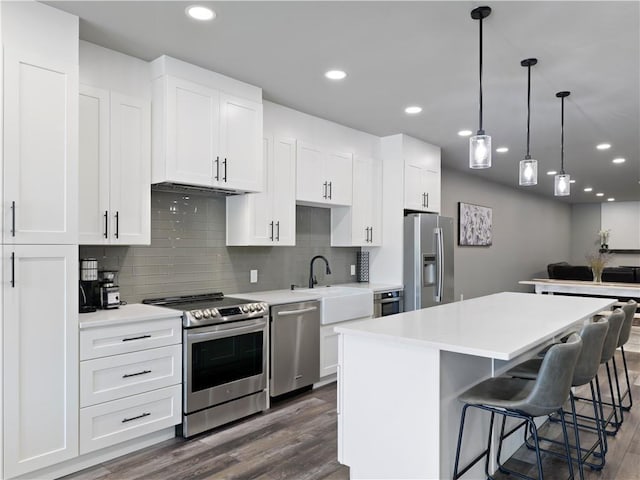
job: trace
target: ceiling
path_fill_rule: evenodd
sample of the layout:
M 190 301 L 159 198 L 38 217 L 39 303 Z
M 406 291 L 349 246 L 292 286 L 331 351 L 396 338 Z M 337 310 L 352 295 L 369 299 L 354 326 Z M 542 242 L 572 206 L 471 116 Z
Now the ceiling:
M 570 197 L 554 197 L 568 203 L 601 202 L 612 196 L 618 201 L 640 200 L 640 3 L 603 1 L 495 1 L 488 3 L 461 1 L 411 2 L 292 2 L 198 2 L 212 7 L 218 15 L 213 22 L 199 23 L 184 16 L 185 6 L 196 2 L 55 1 L 46 3 L 80 16 L 80 38 L 146 60 L 167 54 L 263 88 L 264 99 L 380 136 L 402 132 L 443 147 L 443 165 L 481 178 L 553 198 L 553 178 L 544 172 L 560 168 L 560 101 L 554 94 L 562 89 L 572 91 L 565 103 L 565 169 L 575 180 Z M 468 167 L 468 139 L 456 135 L 461 129 L 478 130 L 478 23 L 470 18 L 470 10 L 481 4 L 489 4 L 494 11 L 484 22 L 484 129 L 492 136 L 493 147 L 508 146 L 509 153 L 494 153 L 492 169 L 471 171 Z M 531 155 L 539 161 L 539 185 L 532 187 L 518 187 L 518 163 L 526 152 L 526 68 L 520 67 L 520 60 L 535 56 L 539 63 L 532 68 Z M 340 82 L 327 80 L 322 73 L 332 68 L 344 69 L 349 76 Z M 422 105 L 423 113 L 409 117 L 402 111 L 409 105 Z M 594 147 L 603 141 L 612 144 L 611 150 L 599 151 Z M 623 156 L 627 162 L 615 166 L 610 160 Z M 595 189 L 589 194 L 582 191 L 587 185 Z

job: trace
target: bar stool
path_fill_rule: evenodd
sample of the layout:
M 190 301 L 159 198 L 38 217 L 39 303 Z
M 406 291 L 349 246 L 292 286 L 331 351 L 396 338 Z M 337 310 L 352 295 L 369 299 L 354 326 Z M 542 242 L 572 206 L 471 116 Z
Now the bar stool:
M 592 396 L 592 401 L 598 434 L 598 439 L 590 449 L 582 449 L 579 436 L 579 431 L 576 413 L 575 400 L 573 392 L 569 390 L 569 396 L 571 403 L 571 413 L 573 422 L 580 479 L 584 478 L 583 464 L 599 470 L 603 468 L 605 452 L 604 442 L 606 441 L 605 436 L 601 429 L 601 425 L 595 391 L 594 380 L 599 368 L 602 350 L 609 326 L 608 319 L 602 318 L 592 323 L 586 323 L 582 328 L 579 334 L 582 340 L 582 348 L 577 360 L 572 379 L 571 387 L 577 387 L 589 384 Z M 533 358 L 522 363 L 509 370 L 505 375 L 531 380 L 535 380 L 538 376 L 543 360 L 542 358 Z M 586 462 L 590 455 L 595 452 L 596 448 L 600 448 L 595 456 L 599 458 L 598 463 Z M 540 437 L 540 439 L 553 443 L 561 443 L 554 440 Z M 525 442 L 529 448 L 533 448 L 527 442 L 527 436 L 525 431 Z
M 612 357 L 612 361 L 619 403 L 620 408 L 625 411 L 629 411 L 633 403 L 630 383 L 624 345 L 628 342 L 633 324 L 633 320 L 637 307 L 637 302 L 633 300 L 629 300 L 626 304 L 621 307 L 625 314 L 625 318 L 620 332 L 617 346 L 620 350 L 623 362 L 625 376 L 627 387 L 627 391 L 621 396 L 615 355 Z M 627 405 L 622 405 L 623 399 L 628 396 L 629 400 Z
M 599 378 L 596 374 L 595 378 L 597 399 L 599 406 L 600 415 L 599 415 L 603 430 L 608 435 L 615 435 L 619 429 L 622 423 L 622 417 L 618 418 L 618 406 L 616 405 L 612 380 L 610 372 L 609 362 L 613 357 L 618 344 L 621 329 L 625 316 L 624 312 L 618 308 L 608 317 L 609 326 L 602 350 L 600 361 L 600 365 L 605 365 L 608 379 L 611 398 L 611 404 L 602 400 Z M 577 414 L 578 417 L 587 419 L 596 422 L 596 426 L 591 430 L 597 430 L 597 425 L 598 419 L 582 414 Z M 607 405 L 612 407 L 612 413 L 605 419 L 603 405 Z M 575 395 L 575 399 L 589 401 L 593 400 Z M 607 444 L 605 439 L 605 454 L 607 450 Z M 613 429 L 607 429 L 610 424 Z M 621 409 L 619 414 L 623 415 Z M 581 427 L 590 428 L 583 425 Z
M 503 415 L 503 420 L 496 457 L 499 470 L 509 474 L 515 474 L 524 478 L 532 478 L 510 470 L 500 464 L 502 441 L 521 426 L 528 425 L 534 438 L 539 479 L 543 479 L 542 465 L 536 426 L 534 422 L 535 417 L 544 416 L 554 412 L 559 412 L 562 423 L 566 456 L 571 478 L 574 478 L 573 465 L 564 414 L 562 407 L 568 396 L 577 359 L 582 347 L 582 340 L 578 334 L 572 334 L 564 344 L 556 344 L 551 347 L 541 364 L 537 379 L 533 381 L 502 376 L 488 379 L 469 389 L 458 397 L 463 402 L 454 468 L 453 479 L 457 480 L 484 457 L 486 478 L 492 478 L 488 471 L 493 427 L 495 414 Z M 491 412 L 487 449 L 475 458 L 459 472 L 459 463 L 466 413 L 469 406 Z M 507 416 L 522 420 L 519 426 L 505 435 L 504 430 Z

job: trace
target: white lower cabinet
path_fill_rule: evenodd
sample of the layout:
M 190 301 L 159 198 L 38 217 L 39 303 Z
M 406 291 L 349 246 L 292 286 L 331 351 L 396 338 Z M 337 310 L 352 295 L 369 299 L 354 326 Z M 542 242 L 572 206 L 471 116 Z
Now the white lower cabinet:
M 3 250 L 3 337 L 2 341 L 3 389 L 4 478 L 10 478 L 40 469 L 78 456 L 78 247 L 70 245 L 4 245 Z
M 140 394 L 80 409 L 80 454 L 84 454 L 122 442 L 168 427 L 181 423 L 181 384 Z
M 334 331 L 334 327 L 341 326 L 346 326 L 350 324 L 370 317 L 364 317 L 358 319 L 326 325 L 322 325 L 320 328 L 320 378 L 326 377 L 337 373 L 339 356 L 338 358 L 339 351 L 338 346 L 339 334 Z
M 181 321 L 179 317 L 174 317 L 83 329 L 80 333 L 80 350 L 82 360 L 80 364 L 80 454 L 84 454 L 163 429 L 180 423 L 182 411 L 182 364 Z

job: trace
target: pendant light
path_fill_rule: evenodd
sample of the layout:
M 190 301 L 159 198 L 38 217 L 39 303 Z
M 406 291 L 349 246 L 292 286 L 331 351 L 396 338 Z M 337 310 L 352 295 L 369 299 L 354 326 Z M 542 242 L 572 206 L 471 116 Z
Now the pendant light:
M 570 175 L 566 174 L 564 170 L 564 99 L 571 94 L 569 91 L 563 91 L 556 93 L 556 97 L 561 98 L 561 166 L 559 174 L 555 175 L 554 188 L 554 192 L 555 196 L 568 196 L 570 193 Z
M 527 129 L 526 152 L 525 158 L 519 162 L 519 185 L 524 186 L 531 186 L 537 184 L 537 160 L 531 158 L 530 153 L 530 109 L 531 87 L 531 67 L 537 64 L 537 58 L 530 58 L 521 61 L 521 66 L 527 67 L 528 72 L 527 95 Z
M 485 134 L 483 127 L 483 108 L 482 85 L 482 74 L 483 60 L 482 23 L 483 19 L 489 16 L 491 12 L 491 8 L 487 6 L 483 6 L 475 8 L 471 12 L 471 18 L 475 20 L 479 20 L 479 111 L 479 128 L 475 136 L 470 137 L 469 163 L 469 167 L 475 169 L 490 168 L 492 151 L 491 146 L 491 137 Z

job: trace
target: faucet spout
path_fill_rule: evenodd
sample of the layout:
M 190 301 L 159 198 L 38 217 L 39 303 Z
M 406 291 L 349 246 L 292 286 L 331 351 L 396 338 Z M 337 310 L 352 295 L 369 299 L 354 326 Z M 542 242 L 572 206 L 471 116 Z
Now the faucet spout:
M 313 268 L 315 260 L 320 259 L 321 259 L 325 262 L 326 266 L 326 274 L 330 274 L 332 273 L 328 261 L 324 256 L 320 255 L 316 255 L 311 259 L 310 264 L 309 287 L 310 288 L 314 288 L 314 285 L 318 283 L 314 276 L 313 272 Z

